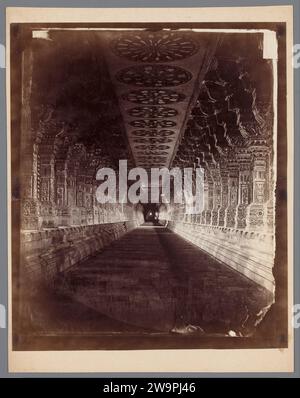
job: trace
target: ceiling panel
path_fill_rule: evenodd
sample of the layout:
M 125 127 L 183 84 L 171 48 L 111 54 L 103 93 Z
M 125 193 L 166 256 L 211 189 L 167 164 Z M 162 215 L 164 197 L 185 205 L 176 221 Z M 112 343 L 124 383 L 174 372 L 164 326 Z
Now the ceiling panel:
M 218 38 L 217 35 L 207 35 L 202 33 L 159 30 L 155 31 L 143 30 L 144 31 L 101 32 L 98 37 L 101 38 L 108 67 L 118 100 L 128 139 L 136 165 L 144 168 L 170 166 L 180 138 L 200 88 L 204 76 L 214 52 Z

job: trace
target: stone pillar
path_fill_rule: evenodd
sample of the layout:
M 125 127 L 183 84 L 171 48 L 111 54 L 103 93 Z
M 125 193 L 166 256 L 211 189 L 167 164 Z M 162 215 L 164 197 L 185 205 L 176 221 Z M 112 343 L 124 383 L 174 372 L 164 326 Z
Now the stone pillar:
M 99 207 L 99 223 L 102 224 L 105 222 L 105 213 L 104 204 L 100 204 Z
M 84 199 L 86 211 L 86 222 L 89 226 L 90 225 L 94 224 L 94 212 L 93 210 L 94 208 L 93 203 L 94 205 L 93 188 L 92 181 L 92 177 L 88 176 L 86 176 L 85 181 L 85 197 Z
M 78 225 L 77 217 L 76 196 L 76 177 L 77 171 L 75 162 L 71 159 L 70 158 L 68 153 L 67 161 L 65 163 L 66 187 L 66 205 L 68 213 L 68 219 L 69 217 L 68 225 Z
M 26 230 L 36 230 L 40 228 L 39 217 L 39 205 L 37 197 L 38 183 L 38 172 L 37 168 L 38 152 L 35 145 L 34 147 L 35 139 L 31 124 L 31 106 L 30 106 L 32 86 L 32 75 L 34 58 L 33 57 L 33 53 L 31 48 L 26 48 L 22 53 L 22 108 L 21 113 L 20 166 L 20 183 L 21 205 L 21 229 Z
M 212 212 L 214 201 L 214 183 L 211 175 L 209 171 L 208 173 L 207 178 L 208 189 L 207 190 L 207 204 L 208 206 L 205 213 L 205 221 L 206 225 L 211 225 L 212 221 Z
M 225 226 L 225 217 L 226 209 L 228 206 L 228 180 L 229 176 L 228 171 L 227 164 L 222 164 L 220 169 L 221 185 L 221 207 L 219 208 L 218 215 L 218 225 L 222 227 Z
M 238 161 L 239 165 L 239 194 L 237 211 L 236 224 L 237 229 L 245 229 L 247 224 L 247 209 L 250 202 L 250 155 L 245 148 L 245 150 L 240 150 L 237 156 Z
M 238 163 L 235 161 L 231 161 L 228 166 L 229 170 L 228 185 L 228 206 L 226 210 L 225 215 L 226 222 L 225 226 L 231 228 L 236 228 L 236 218 L 238 201 L 239 187 L 238 180 L 239 182 L 239 174 Z
M 40 189 L 39 193 L 40 207 L 40 216 L 41 226 L 48 228 L 55 227 L 57 224 L 56 192 L 55 164 L 54 154 L 52 154 L 53 146 L 51 141 L 50 145 L 47 141 L 46 143 L 41 143 L 39 147 L 40 155 Z
M 207 210 L 209 205 L 208 196 L 208 186 L 207 175 L 207 171 L 205 168 L 204 172 L 204 176 L 203 191 L 203 197 L 204 195 L 203 204 L 203 210 L 201 214 L 201 224 L 206 224 L 206 210 Z
M 84 225 L 86 222 L 86 217 L 84 205 L 84 194 L 85 190 L 84 185 L 84 177 L 82 174 L 78 175 L 77 173 L 76 186 L 76 217 L 74 220 L 75 225 Z
M 213 181 L 211 177 L 210 173 L 208 169 L 205 169 L 204 174 L 204 208 L 201 215 L 201 223 L 206 225 L 210 225 L 211 223 L 211 213 L 213 206 Z
M 251 143 L 249 150 L 252 154 L 252 190 L 253 188 L 252 202 L 248 208 L 247 217 L 247 229 L 252 230 L 257 230 L 263 232 L 266 228 L 266 203 L 268 198 L 267 185 L 267 168 L 268 148 L 265 140 L 261 139 L 259 140 L 257 139 Z
M 53 206 L 55 205 L 56 201 L 56 196 L 57 192 L 56 191 L 56 184 L 55 165 L 55 161 L 54 154 L 51 158 L 50 163 L 50 201 Z
M 211 172 L 213 180 L 213 208 L 211 213 L 212 215 L 212 225 L 218 226 L 218 220 L 219 210 L 221 206 L 221 179 L 220 170 L 221 169 L 217 168 L 211 171 Z
M 64 160 L 56 161 L 56 202 L 58 215 L 57 216 L 57 225 L 63 226 L 67 226 L 71 225 L 71 218 L 70 209 L 68 205 L 68 174 L 66 162 Z
M 266 232 L 274 234 L 275 230 L 275 213 L 274 209 L 275 197 L 275 193 L 274 174 L 272 164 L 273 166 L 273 152 L 271 147 L 267 156 L 267 170 L 266 177 L 267 175 L 266 188 L 266 199 L 267 201 L 265 205 L 264 217 L 264 223 Z
M 97 202 L 96 195 L 97 185 L 95 181 L 94 181 L 92 186 L 92 190 L 93 194 L 92 193 L 93 201 L 93 222 L 94 224 L 98 224 L 100 223 L 99 214 L 99 203 Z

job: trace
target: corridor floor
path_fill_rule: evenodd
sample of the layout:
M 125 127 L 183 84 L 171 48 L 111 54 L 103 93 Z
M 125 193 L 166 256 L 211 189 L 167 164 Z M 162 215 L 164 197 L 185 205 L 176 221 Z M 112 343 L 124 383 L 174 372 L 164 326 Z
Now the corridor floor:
M 48 311 L 53 306 L 52 328 L 75 332 L 120 333 L 160 333 L 195 334 L 246 335 L 253 329 L 259 318 L 260 311 L 272 302 L 271 293 L 230 268 L 218 262 L 195 246 L 174 233 L 162 227 L 147 227 L 135 229 L 113 243 L 102 252 L 70 269 L 58 282 L 57 286 L 59 293 L 56 300 L 50 297 L 51 303 L 46 299 Z

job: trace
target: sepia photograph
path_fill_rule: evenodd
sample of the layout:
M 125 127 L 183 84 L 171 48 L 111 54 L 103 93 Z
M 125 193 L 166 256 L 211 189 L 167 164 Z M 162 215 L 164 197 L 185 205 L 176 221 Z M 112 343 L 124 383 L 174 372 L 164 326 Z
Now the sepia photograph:
M 11 352 L 62 352 L 73 351 L 119 353 L 150 352 L 153 357 L 161 351 L 174 353 L 211 351 L 222 352 L 225 358 L 239 350 L 256 351 L 256 360 L 267 351 L 282 352 L 291 348 L 288 299 L 293 290 L 289 281 L 288 234 L 289 160 L 290 114 L 288 100 L 290 63 L 286 53 L 290 38 L 286 20 L 253 18 L 247 21 L 244 11 L 240 20 L 213 18 L 202 20 L 200 9 L 192 20 L 179 10 L 168 15 L 166 8 L 142 19 L 149 10 L 143 9 L 133 17 L 122 17 L 121 10 L 106 13 L 110 18 L 81 19 L 79 9 L 72 20 L 64 19 L 65 12 L 55 21 L 55 13 L 43 10 L 41 19 L 29 10 L 10 9 L 8 14 L 9 62 L 8 91 L 10 188 L 9 195 L 11 226 L 10 236 Z M 291 15 L 289 7 L 282 7 L 287 19 Z M 286 360 L 284 367 L 289 368 L 291 362 Z M 280 7 L 273 7 L 279 16 Z

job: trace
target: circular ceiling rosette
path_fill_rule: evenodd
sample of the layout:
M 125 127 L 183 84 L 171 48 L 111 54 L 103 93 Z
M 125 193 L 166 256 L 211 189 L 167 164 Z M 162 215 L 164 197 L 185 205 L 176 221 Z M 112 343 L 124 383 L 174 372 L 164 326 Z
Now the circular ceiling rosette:
M 137 128 L 148 128 L 152 129 L 165 128 L 169 128 L 174 127 L 176 126 L 176 122 L 172 120 L 151 120 L 137 119 L 139 120 L 134 120 L 130 122 L 130 125 Z
M 112 41 L 112 49 L 116 55 L 129 60 L 137 62 L 169 62 L 182 60 L 195 54 L 198 48 L 197 43 L 187 34 L 175 32 L 167 32 L 163 31 L 153 32 L 146 31 L 144 32 L 137 32 L 122 34 L 116 39 Z
M 137 138 L 132 141 L 135 143 L 139 143 L 158 144 L 162 144 L 169 143 L 173 141 L 171 138 Z
M 143 89 L 139 90 L 134 90 L 122 95 L 122 98 L 127 101 L 142 105 L 164 105 L 173 103 L 177 103 L 183 101 L 186 97 L 182 94 L 172 90 L 164 89 Z
M 144 107 L 140 107 L 132 108 L 128 110 L 128 114 L 133 117 L 142 117 L 147 119 L 148 118 L 158 118 L 173 117 L 177 116 L 178 112 L 176 109 L 166 107 L 146 106 L 142 106 Z
M 168 145 L 149 145 L 141 144 L 143 145 L 138 144 L 140 145 L 135 145 L 135 148 L 139 150 L 146 150 L 153 151 L 162 150 L 166 150 L 170 149 L 170 146 Z
M 164 137 L 171 136 L 175 134 L 174 131 L 170 130 L 135 130 L 131 132 L 132 135 L 140 137 Z
M 164 151 L 158 151 L 144 150 L 146 151 L 142 151 L 136 152 L 137 157 L 138 156 L 140 155 L 153 156 L 165 156 L 169 154 L 168 152 Z
M 143 87 L 168 87 L 177 86 L 189 82 L 192 78 L 192 74 L 188 71 L 180 67 L 175 66 L 171 65 L 150 65 L 139 65 L 133 66 L 123 69 L 117 73 L 116 77 L 118 81 L 125 84 L 138 86 Z

